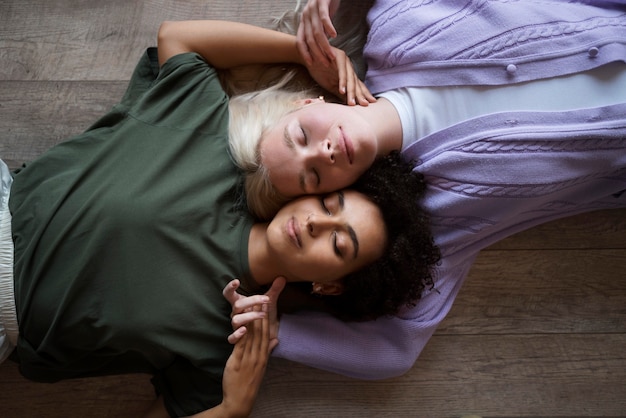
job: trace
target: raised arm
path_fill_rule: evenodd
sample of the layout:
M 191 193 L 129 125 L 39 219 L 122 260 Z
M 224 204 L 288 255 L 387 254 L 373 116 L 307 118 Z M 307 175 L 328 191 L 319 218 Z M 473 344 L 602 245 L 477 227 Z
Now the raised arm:
M 158 35 L 158 56 L 160 66 L 170 58 L 181 53 L 194 52 L 199 54 L 211 65 L 220 69 L 227 69 L 243 65 L 289 63 L 304 65 L 313 79 L 323 88 L 344 99 L 350 105 L 358 104 L 366 106 L 375 100 L 355 72 L 349 57 L 341 50 L 334 48 L 335 59 L 332 66 L 308 65 L 301 56 L 296 44 L 296 36 L 264 28 L 237 22 L 205 20 L 196 20 L 192 21 L 170 21 L 162 23 Z
M 437 281 L 436 290 L 427 291 L 414 308 L 408 309 L 397 316 L 381 318 L 374 321 L 351 323 L 342 322 L 327 314 L 306 312 L 281 316 L 278 338 L 280 342 L 271 355 L 299 362 L 317 368 L 361 379 L 382 379 L 399 376 L 407 372 L 413 365 L 438 326 L 448 313 L 457 294 L 471 266 L 471 259 L 467 263 L 448 269 L 442 269 Z
M 286 62 L 304 64 L 297 49 L 295 36 L 251 25 L 236 22 L 205 20 L 194 21 L 175 21 L 163 22 L 160 27 L 158 35 L 158 43 L 159 61 L 161 65 L 170 58 L 175 55 L 188 52 L 196 52 L 216 68 L 225 69 L 248 64 L 271 63 L 282 63 Z

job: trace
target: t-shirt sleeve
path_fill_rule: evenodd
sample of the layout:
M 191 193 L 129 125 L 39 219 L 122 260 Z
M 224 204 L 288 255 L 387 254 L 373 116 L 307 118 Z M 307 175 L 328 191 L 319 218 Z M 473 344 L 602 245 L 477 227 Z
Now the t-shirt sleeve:
M 227 114 L 228 97 L 223 90 L 216 70 L 212 67 L 199 55 L 195 53 L 184 53 L 172 57 L 161 66 L 158 75 L 149 89 L 135 100 L 129 111 L 129 116 L 149 125 L 167 128 L 185 129 L 185 127 L 207 134 L 224 134 L 221 132 L 213 132 L 215 124 L 211 122 L 207 116 L 221 117 L 214 112 L 221 112 Z

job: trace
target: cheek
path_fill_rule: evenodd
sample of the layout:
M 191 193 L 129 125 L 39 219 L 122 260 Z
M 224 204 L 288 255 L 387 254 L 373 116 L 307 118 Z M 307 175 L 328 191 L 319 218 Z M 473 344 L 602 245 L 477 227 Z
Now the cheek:
M 276 152 L 271 152 L 269 148 L 262 150 L 261 159 L 261 163 L 268 171 L 270 183 L 282 194 L 289 196 L 295 196 L 300 194 L 299 175 L 300 171 L 292 155 L 289 155 L 283 150 L 278 147 Z
M 346 275 L 346 264 L 336 256 L 332 250 L 318 247 L 312 248 L 312 253 L 305 264 L 308 265 L 307 270 L 313 273 L 314 278 L 312 279 L 319 281 L 330 281 L 338 279 Z
M 348 167 L 342 167 L 332 166 L 327 168 L 325 172 L 322 173 L 323 178 L 329 180 L 323 182 L 324 190 L 318 191 L 321 193 L 327 193 L 332 192 L 349 187 L 352 184 L 356 181 L 365 170 L 366 169 L 359 169 L 354 166 Z

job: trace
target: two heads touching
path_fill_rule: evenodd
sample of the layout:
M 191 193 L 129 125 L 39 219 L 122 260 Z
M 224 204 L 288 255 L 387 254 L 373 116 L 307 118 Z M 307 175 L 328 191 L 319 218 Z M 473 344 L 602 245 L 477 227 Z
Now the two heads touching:
M 417 202 L 425 191 L 424 178 L 399 156 L 402 140 L 402 131 L 398 114 L 390 101 L 373 98 L 358 78 L 345 54 L 336 48 L 339 72 L 307 64 L 296 48 L 295 37 L 242 24 L 218 22 L 170 22 L 162 25 L 159 34 L 159 60 L 161 64 L 177 53 L 196 52 L 214 67 L 225 69 L 252 63 L 295 63 L 304 65 L 312 78 L 326 90 L 342 96 L 342 89 L 332 88 L 346 84 L 345 98 L 358 92 L 360 107 L 327 102 L 312 91 L 293 89 L 288 76 L 267 89 L 233 96 L 229 101 L 229 144 L 232 157 L 245 176 L 246 199 L 251 213 L 261 222 L 252 228 L 249 243 L 249 270 L 258 284 L 267 285 L 278 276 L 284 276 L 288 282 L 313 282 L 312 291 L 319 294 L 330 310 L 345 319 L 362 320 L 392 314 L 418 299 L 425 285 L 432 284 L 431 267 L 440 257 L 432 238 L 427 217 Z M 232 52 L 242 39 L 254 41 L 244 54 Z M 229 30 L 232 45 L 219 36 L 208 36 L 223 30 Z
M 244 172 L 248 207 L 257 218 L 266 221 L 271 219 L 265 234 L 266 240 L 276 250 L 284 269 L 277 271 L 290 282 L 312 282 L 307 290 L 319 296 L 326 308 L 339 317 L 348 320 L 366 320 L 393 314 L 417 300 L 425 286 L 432 286 L 431 267 L 439 258 L 439 252 L 433 242 L 428 219 L 418 202 L 426 188 L 423 176 L 413 170 L 412 164 L 403 160 L 396 150 L 382 157 L 377 135 L 363 115 L 353 110 L 366 108 L 325 102 L 322 97 L 312 99 L 311 92 L 290 92 L 279 86 L 232 98 L 230 105 L 230 147 L 234 160 Z M 250 246 L 260 241 L 251 235 Z M 251 266 L 253 277 L 259 276 Z

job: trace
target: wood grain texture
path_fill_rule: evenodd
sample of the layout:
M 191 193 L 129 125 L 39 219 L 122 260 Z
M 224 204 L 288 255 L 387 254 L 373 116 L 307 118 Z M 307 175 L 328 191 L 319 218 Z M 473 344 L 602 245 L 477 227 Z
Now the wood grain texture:
M 279 359 L 271 361 L 253 416 L 261 418 L 290 417 L 460 417 L 466 415 L 513 417 L 626 416 L 626 209 L 583 214 L 542 225 L 501 241 L 480 254 L 451 311 L 414 366 L 405 376 L 376 382 L 358 381 Z M 269 27 L 271 18 L 295 6 L 291 0 L 0 0 L 0 157 L 14 167 L 39 155 L 52 146 L 86 129 L 121 98 L 135 63 L 146 47 L 154 45 L 159 24 L 163 20 L 196 19 L 230 19 Z M 131 375 L 71 380 L 54 384 L 41 384 L 24 380 L 13 362 L 0 364 L 0 417 L 138 417 L 155 397 L 147 375 Z

